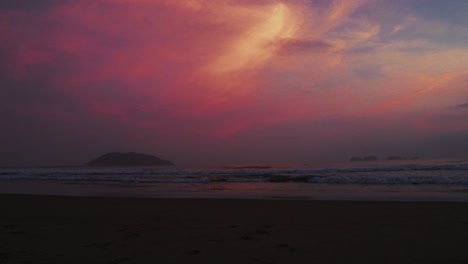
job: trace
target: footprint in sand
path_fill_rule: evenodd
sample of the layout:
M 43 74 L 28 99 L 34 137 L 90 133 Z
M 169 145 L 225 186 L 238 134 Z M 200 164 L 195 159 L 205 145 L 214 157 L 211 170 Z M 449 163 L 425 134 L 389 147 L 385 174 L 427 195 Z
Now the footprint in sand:
M 288 250 L 291 252 L 295 252 L 296 250 L 297 249 L 287 244 L 283 243 L 279 244 L 278 243 L 278 247 L 281 249 Z
M 187 252 L 187 254 L 192 255 L 197 255 L 201 253 L 201 250 L 195 249 L 197 250 L 192 250 Z
M 256 230 L 256 234 L 261 235 L 266 235 L 270 234 L 270 232 L 266 230 Z
M 131 259 L 128 257 L 123 257 L 109 262 L 107 263 L 109 264 L 119 264 L 129 260 Z

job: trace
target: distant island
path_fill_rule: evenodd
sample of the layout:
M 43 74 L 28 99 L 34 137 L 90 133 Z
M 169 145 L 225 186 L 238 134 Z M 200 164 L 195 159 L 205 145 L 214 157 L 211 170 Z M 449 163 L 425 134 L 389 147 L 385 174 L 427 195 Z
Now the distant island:
M 139 153 L 130 152 L 126 153 L 116 152 L 111 152 L 113 153 L 108 153 L 101 156 L 85 164 L 85 166 L 94 166 L 105 167 L 110 166 L 108 167 L 117 166 L 173 166 L 174 164 L 170 161 L 161 159 L 155 156 Z

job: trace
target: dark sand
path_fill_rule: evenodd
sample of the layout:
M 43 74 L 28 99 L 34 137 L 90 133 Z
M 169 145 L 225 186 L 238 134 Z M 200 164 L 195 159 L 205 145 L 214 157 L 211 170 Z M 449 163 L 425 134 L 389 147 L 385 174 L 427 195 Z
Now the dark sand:
M 468 263 L 468 203 L 411 202 L 345 202 L 254 200 L 200 200 L 56 197 L 48 196 L 0 195 L 0 263 L 204 263 Z

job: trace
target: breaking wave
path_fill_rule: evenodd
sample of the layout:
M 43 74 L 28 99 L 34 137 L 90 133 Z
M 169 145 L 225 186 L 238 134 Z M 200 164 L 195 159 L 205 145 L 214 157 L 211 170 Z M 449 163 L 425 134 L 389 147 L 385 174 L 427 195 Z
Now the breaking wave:
M 384 184 L 402 185 L 413 184 L 460 185 L 468 185 L 468 164 L 446 164 L 442 165 L 417 165 L 349 168 L 324 168 L 320 169 L 300 168 L 277 169 L 273 168 L 256 168 L 195 170 L 190 169 L 134 168 L 36 168 L 0 169 L 0 180 L 41 180 L 103 182 L 148 183 L 198 183 L 221 182 L 296 182 L 330 184 L 367 184 L 371 185 Z

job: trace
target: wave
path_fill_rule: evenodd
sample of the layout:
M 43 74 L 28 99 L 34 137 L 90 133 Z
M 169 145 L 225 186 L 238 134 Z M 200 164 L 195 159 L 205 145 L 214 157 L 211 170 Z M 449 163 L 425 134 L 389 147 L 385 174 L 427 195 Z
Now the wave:
M 184 169 L 138 168 L 46 168 L 0 169 L 0 180 L 46 180 L 69 181 L 106 182 L 139 183 L 198 183 L 221 182 L 295 182 L 329 184 L 394 184 L 398 185 L 413 184 L 468 185 L 468 164 L 445 164 L 443 165 L 413 165 L 378 167 L 338 168 L 323 168 L 319 169 L 303 168 L 276 169 L 268 168 L 247 168 L 200 170 Z

